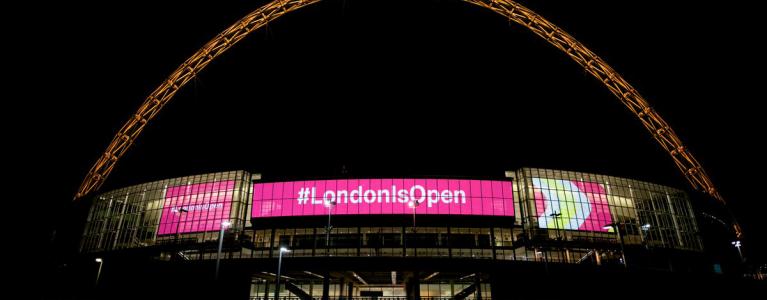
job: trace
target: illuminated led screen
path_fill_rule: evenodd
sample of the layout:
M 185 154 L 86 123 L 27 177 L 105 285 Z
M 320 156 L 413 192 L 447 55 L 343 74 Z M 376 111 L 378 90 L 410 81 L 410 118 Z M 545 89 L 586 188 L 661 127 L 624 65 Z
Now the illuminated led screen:
M 160 220 L 158 235 L 211 231 L 219 230 L 221 222 L 229 219 L 234 185 L 234 180 L 167 187 Z
M 608 232 L 602 227 L 613 222 L 608 205 L 607 194 L 602 185 L 594 182 L 585 182 L 581 181 L 539 178 L 532 178 L 536 208 L 540 228 L 578 230 Z
M 303 181 L 264 183 L 256 183 L 253 187 L 253 204 L 252 217 L 315 216 L 328 214 L 330 208 L 332 215 L 369 215 L 412 214 L 414 209 L 416 214 L 453 215 L 514 216 L 512 185 L 510 181 L 436 179 L 345 179 L 337 180 Z

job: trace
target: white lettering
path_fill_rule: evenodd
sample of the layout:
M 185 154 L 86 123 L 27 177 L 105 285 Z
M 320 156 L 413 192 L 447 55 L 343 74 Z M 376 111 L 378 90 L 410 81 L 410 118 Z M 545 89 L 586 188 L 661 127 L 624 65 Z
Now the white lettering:
M 360 186 L 359 185 L 358 189 L 351 191 L 350 195 L 349 196 L 351 203 L 355 203 L 356 204 L 361 202 L 362 192 L 362 187 Z M 356 193 L 357 197 L 355 199 L 355 195 Z
M 176 207 L 174 206 L 170 208 L 172 213 L 177 213 L 180 211 L 190 212 L 195 211 L 211 210 L 224 208 L 223 207 L 223 203 L 205 203 L 205 204 L 183 205 L 185 206 Z
M 453 197 L 458 198 L 460 194 L 461 202 L 459 203 L 464 204 L 466 203 L 466 196 L 464 191 L 462 190 L 457 190 L 453 192 Z
M 450 190 L 443 190 L 441 193 L 441 201 L 446 204 L 448 204 L 452 202 L 452 198 L 453 196 Z
M 337 191 L 337 204 L 341 204 L 341 203 L 345 204 L 348 203 L 348 191 L 346 190 L 339 190 L 341 191 Z
M 428 202 L 428 207 L 432 207 L 432 205 L 438 203 L 440 198 L 439 197 L 439 192 L 436 190 L 428 190 L 427 192 L 428 198 L 427 196 Z
M 405 203 L 409 202 L 409 199 L 407 190 L 402 189 L 404 190 L 399 190 L 397 196 L 400 203 Z
M 335 202 L 335 196 L 336 198 L 335 192 L 331 190 L 328 190 L 324 193 L 323 198 L 324 204 L 330 205 L 328 204 L 331 203 Z
M 420 185 L 415 185 L 411 188 L 410 192 L 410 196 L 412 199 L 412 201 L 416 201 L 416 202 L 420 203 L 424 201 L 426 197 L 426 191 L 424 187 Z M 420 190 L 420 199 L 416 199 L 415 192 L 416 190 Z
M 364 201 L 367 203 L 372 203 L 376 201 L 376 195 L 375 191 L 371 190 L 366 190 L 364 193 Z
M 311 192 L 311 198 L 312 204 L 322 204 L 325 203 L 321 200 L 316 200 L 316 187 L 312 187 Z
M 389 191 L 387 190 L 378 190 L 378 194 L 377 195 L 379 204 L 380 203 L 381 203 L 384 193 L 385 195 L 385 203 L 389 203 L 390 202 L 390 198 Z

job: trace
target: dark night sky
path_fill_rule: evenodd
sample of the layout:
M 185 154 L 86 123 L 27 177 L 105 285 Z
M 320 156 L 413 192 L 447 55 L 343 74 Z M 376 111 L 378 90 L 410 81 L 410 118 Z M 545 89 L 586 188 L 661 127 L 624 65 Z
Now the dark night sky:
M 687 183 L 672 162 L 628 110 L 598 82 L 567 57 L 525 29 L 489 11 L 453 0 L 328 0 L 278 19 L 250 36 L 213 63 L 163 110 L 108 179 L 105 189 L 169 177 L 242 168 L 272 178 L 302 178 L 339 175 L 344 164 L 353 176 L 501 176 L 503 171 L 525 166 L 576 170 L 636 178 L 688 189 Z M 761 215 L 765 207 L 760 194 L 763 147 L 756 144 L 763 135 L 757 122 L 760 111 L 752 106 L 764 97 L 759 91 L 762 75 L 746 75 L 760 70 L 764 59 L 757 56 L 756 20 L 747 17 L 746 1 L 728 2 L 728 6 L 708 6 L 699 1 L 615 1 L 597 0 L 563 1 L 519 1 L 566 30 L 607 61 L 647 98 L 695 153 L 741 220 L 747 235 L 743 248 L 750 257 L 765 252 Z M 32 84 L 29 111 L 35 114 L 21 125 L 52 124 L 48 129 L 29 129 L 24 137 L 28 145 L 52 141 L 52 149 L 35 155 L 52 184 L 45 192 L 46 220 L 68 221 L 59 212 L 67 207 L 83 176 L 119 128 L 145 98 L 175 68 L 213 36 L 265 1 L 171 1 L 110 1 L 96 4 L 60 3 L 51 5 L 36 21 L 51 28 L 35 36 L 26 77 Z M 39 79 L 38 71 L 52 74 Z M 45 223 L 46 235 L 54 225 Z

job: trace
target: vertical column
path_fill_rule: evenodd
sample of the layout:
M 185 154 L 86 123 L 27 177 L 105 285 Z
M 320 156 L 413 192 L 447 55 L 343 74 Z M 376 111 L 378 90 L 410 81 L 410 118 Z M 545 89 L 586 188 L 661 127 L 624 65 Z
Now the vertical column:
M 271 228 L 271 233 L 269 250 L 269 254 L 268 258 L 273 258 L 273 252 L 275 245 L 275 240 L 276 230 L 275 228 Z
M 407 244 L 406 246 L 407 239 L 406 232 L 406 228 L 407 227 L 403 226 L 401 228 L 401 232 L 402 250 L 402 256 L 405 257 L 407 253 Z
M 312 256 L 313 258 L 316 254 L 317 244 L 317 229 L 315 228 L 312 229 L 313 241 L 312 252 Z
M 321 299 L 324 300 L 329 300 L 329 292 L 330 276 L 329 272 L 325 272 L 323 280 L 322 297 Z
M 482 298 L 481 277 L 481 273 L 478 272 L 475 276 L 475 284 L 476 288 L 475 297 L 476 300 L 481 300 Z
M 269 281 L 265 280 L 264 283 L 264 299 L 269 299 Z
M 454 296 L 455 296 L 455 292 L 454 281 L 452 278 L 449 282 L 450 286 L 450 293 L 451 297 Z
M 597 266 L 601 266 L 601 255 L 599 251 L 597 250 L 595 250 L 594 254 L 596 258 L 596 260 Z
M 491 299 L 493 300 L 497 300 L 501 299 L 499 294 L 504 294 L 505 291 L 502 290 L 502 284 L 500 284 L 499 279 L 500 279 L 497 271 L 493 271 L 490 275 L 489 279 L 491 295 Z
M 420 300 L 420 284 L 418 276 L 418 272 L 403 272 L 406 294 L 406 300 Z
M 490 238 L 492 253 L 492 259 L 495 260 L 496 260 L 496 240 L 495 236 L 494 227 L 490 227 Z
M 345 277 L 342 276 L 339 280 L 338 291 L 337 296 L 339 300 L 345 300 L 344 293 L 343 294 L 345 282 Z
M 515 275 L 509 274 L 508 271 L 496 269 L 490 273 L 486 281 L 489 285 L 489 290 L 484 291 L 484 295 L 485 299 L 489 298 L 493 300 L 503 300 L 521 298 L 519 289 L 520 287 L 509 283 L 518 282 L 520 279 Z
M 447 238 L 448 256 L 450 258 L 452 258 L 452 253 L 451 236 L 451 227 L 447 227 Z M 451 287 L 452 289 L 452 286 Z
M 352 300 L 354 296 L 353 289 L 353 282 L 350 281 L 347 285 L 347 295 L 348 299 Z
M 253 245 L 256 247 L 258 247 L 258 245 L 256 245 L 256 229 L 254 225 L 252 228 L 251 226 L 252 234 L 251 234 Z M 253 258 L 256 252 L 257 251 L 250 251 L 250 258 Z

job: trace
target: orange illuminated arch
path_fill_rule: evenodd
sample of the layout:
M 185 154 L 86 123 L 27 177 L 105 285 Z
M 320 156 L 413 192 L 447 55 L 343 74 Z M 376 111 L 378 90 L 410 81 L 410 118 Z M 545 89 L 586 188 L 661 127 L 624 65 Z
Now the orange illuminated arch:
M 679 169 L 695 189 L 702 190 L 723 203 L 724 201 L 699 163 L 683 144 L 672 129 L 635 89 L 599 57 L 574 38 L 544 18 L 527 8 L 511 0 L 461 0 L 475 5 L 489 9 L 528 29 L 565 53 L 606 86 L 642 123 L 662 148 L 668 152 Z M 287 13 L 320 1 L 321 0 L 276 0 L 255 10 L 219 34 L 190 57 L 150 94 L 134 115 L 119 130 L 103 154 L 91 168 L 81 185 L 74 199 L 78 199 L 99 188 L 113 169 L 118 161 L 130 147 L 146 126 L 173 97 L 177 91 L 212 61 L 250 33 Z M 736 234 L 740 236 L 740 226 L 734 224 Z

